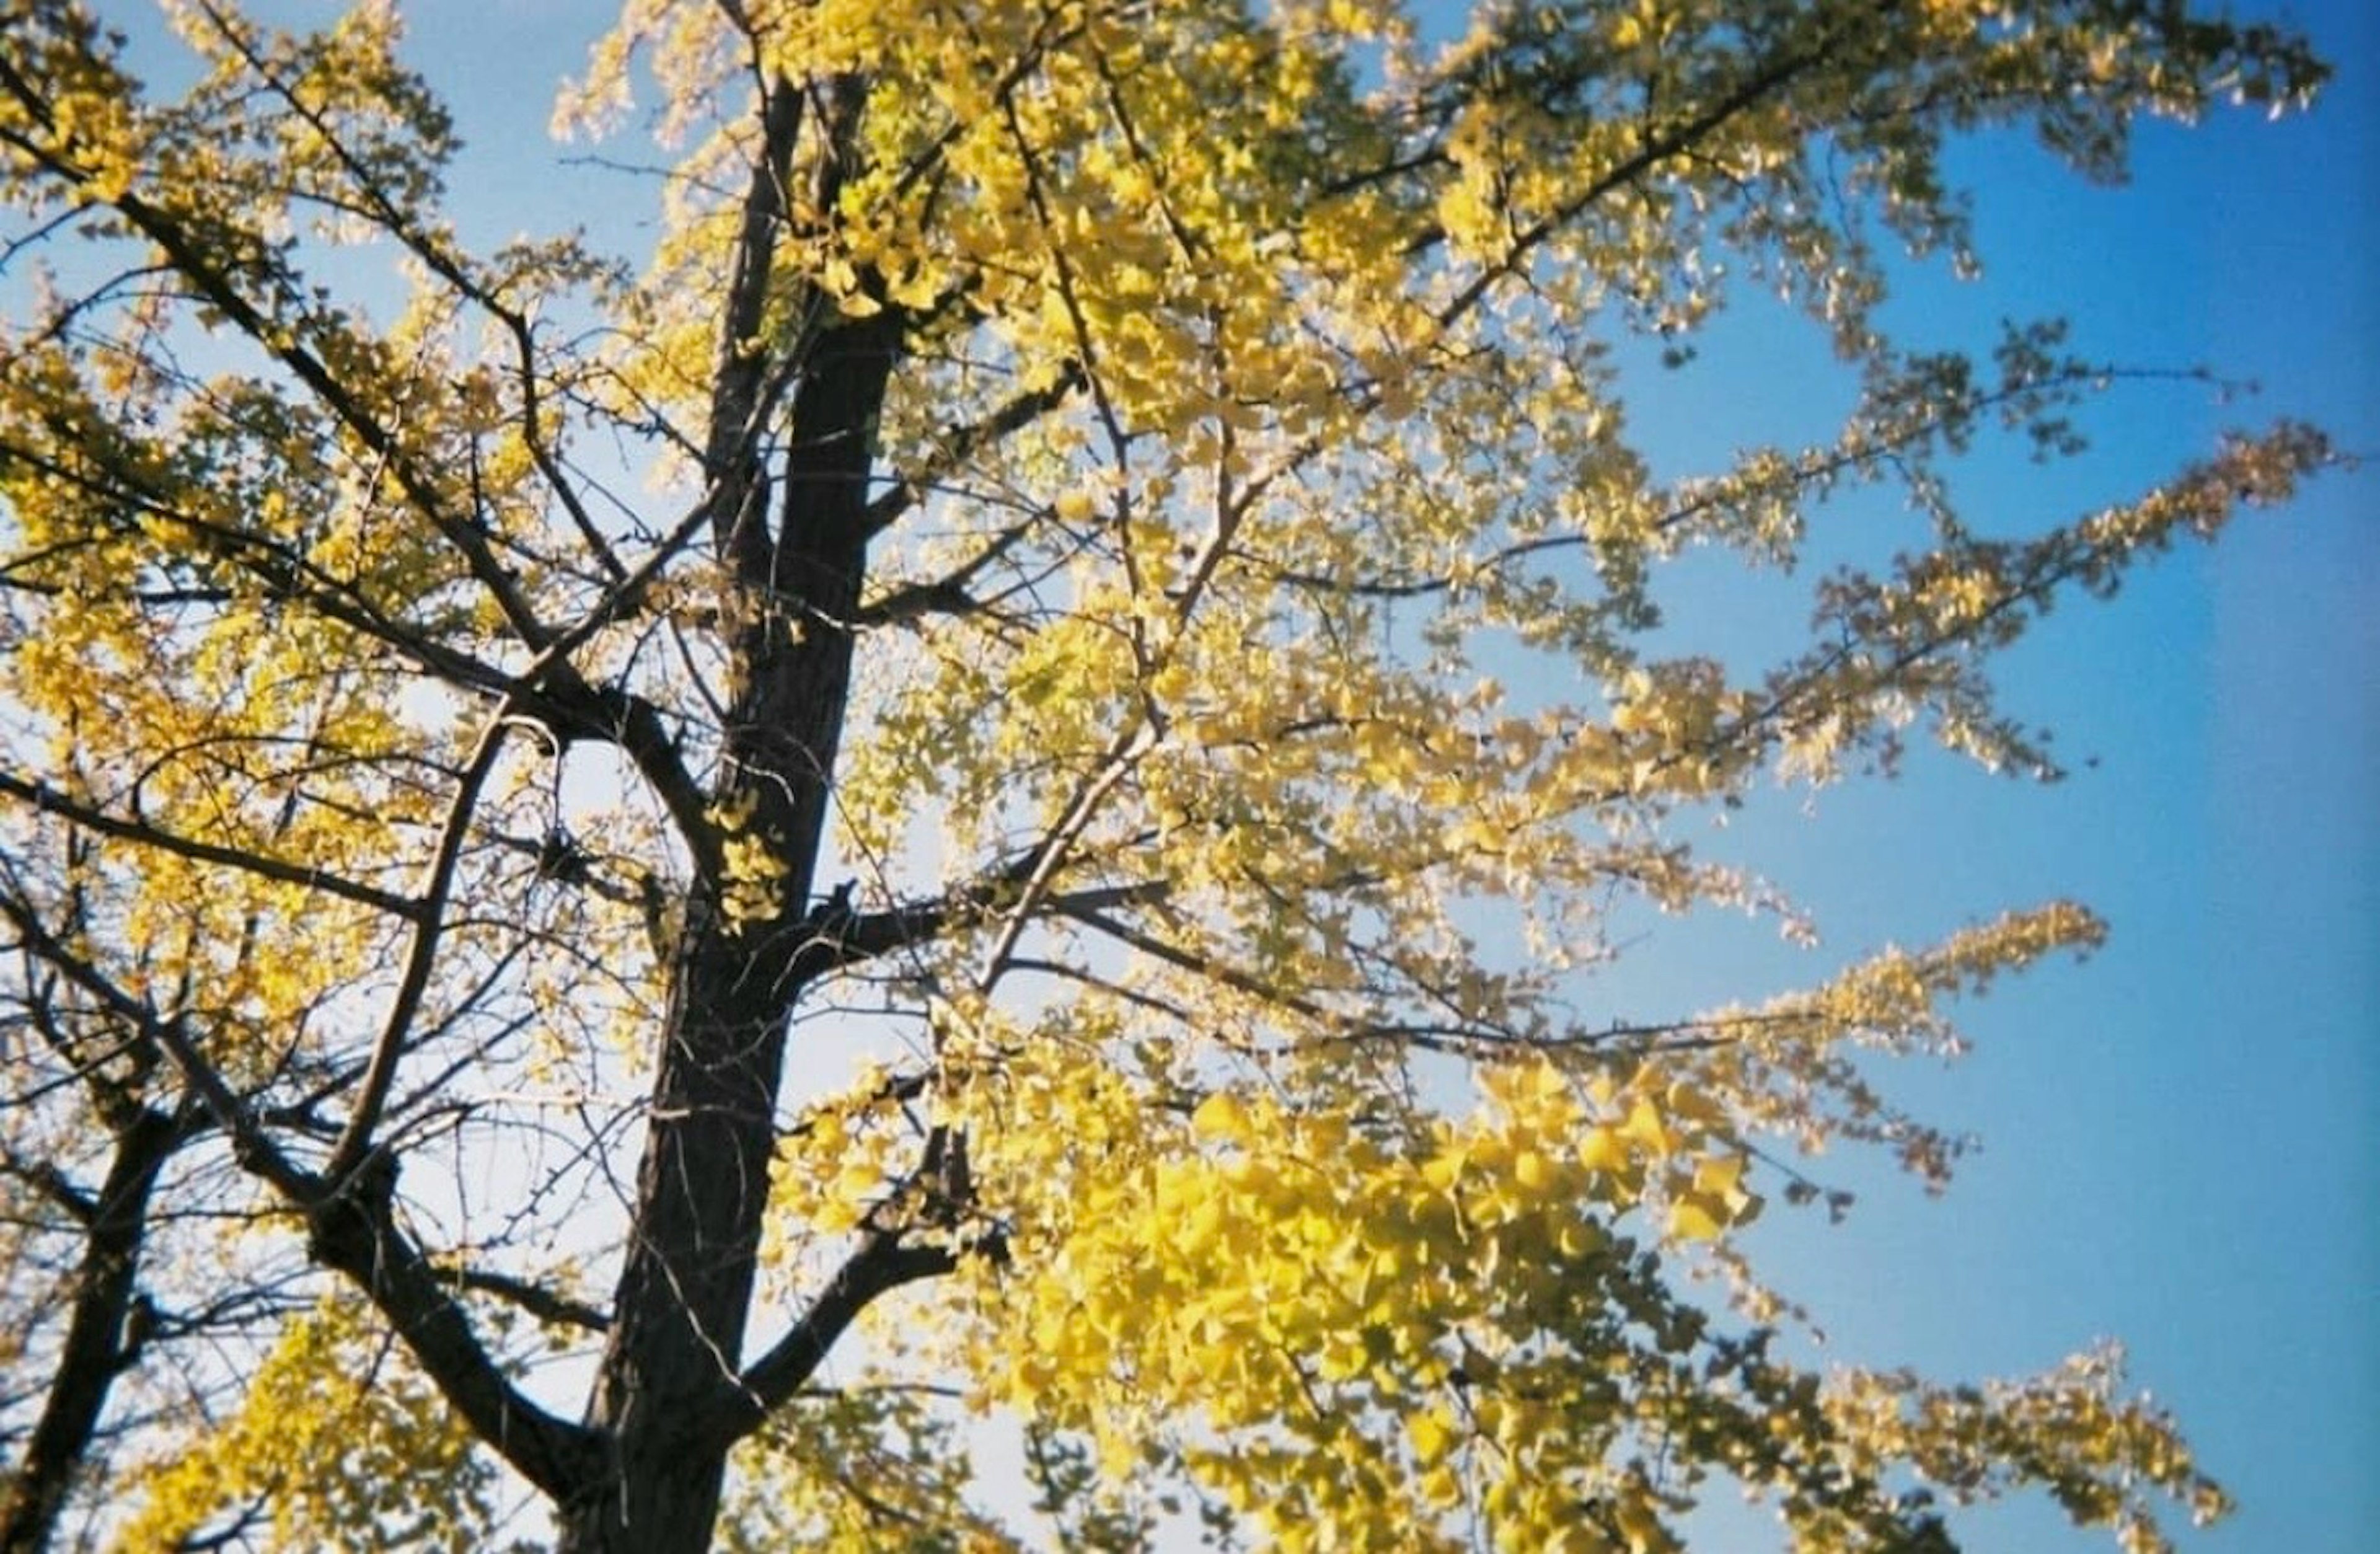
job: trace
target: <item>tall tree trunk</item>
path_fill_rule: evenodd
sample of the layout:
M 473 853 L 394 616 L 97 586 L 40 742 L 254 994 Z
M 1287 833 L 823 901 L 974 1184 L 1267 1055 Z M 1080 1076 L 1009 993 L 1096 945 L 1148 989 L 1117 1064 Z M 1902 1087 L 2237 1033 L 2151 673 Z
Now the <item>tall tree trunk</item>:
M 733 644 L 734 675 L 720 796 L 751 805 L 750 832 L 767 841 L 784 870 L 776 917 L 737 925 L 722 912 L 718 880 L 698 880 L 688 908 L 657 1074 L 630 1239 L 589 1420 L 609 1447 L 601 1483 L 565 1514 L 563 1554 L 694 1554 L 708 1548 L 735 1426 L 738 1381 L 765 1208 L 789 1013 L 799 997 L 799 950 L 824 924 L 811 907 L 853 660 L 851 629 L 865 571 L 867 480 L 875 453 L 876 425 L 901 334 L 891 312 L 824 334 L 815 345 L 790 408 L 795 441 L 783 464 L 778 532 L 766 551 L 731 544 L 745 556 L 767 555 L 764 577 L 746 570 Z

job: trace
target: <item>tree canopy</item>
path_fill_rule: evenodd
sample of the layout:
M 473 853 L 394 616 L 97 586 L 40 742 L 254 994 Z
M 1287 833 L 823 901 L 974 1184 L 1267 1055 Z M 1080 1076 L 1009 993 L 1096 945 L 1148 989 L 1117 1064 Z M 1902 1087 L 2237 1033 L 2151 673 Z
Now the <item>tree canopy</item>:
M 1621 1007 L 1608 975 L 1653 917 L 1712 905 L 1806 927 L 1706 822 L 1757 792 L 1888 775 L 1916 742 L 2025 778 L 2058 774 L 2048 746 L 1994 700 L 1991 664 L 2062 597 L 2107 595 L 2135 560 L 2287 496 L 2333 455 L 2304 425 L 2242 430 L 2134 500 L 2064 516 L 1962 511 L 1944 470 L 1983 437 L 2074 450 L 2073 407 L 2125 377 L 2036 322 L 1974 354 L 1890 335 L 1880 313 L 1896 265 L 1975 262 L 1944 151 L 1961 135 L 2022 128 L 2090 179 L 2119 177 L 2136 119 L 2305 103 L 2325 73 L 2300 38 L 2171 0 L 1572 0 L 1451 9 L 1376 0 L 630 0 L 558 107 L 557 126 L 659 173 L 665 211 L 650 252 L 624 259 L 584 232 L 473 247 L 450 212 L 458 139 L 390 3 L 291 33 L 220 1 L 0 0 L 0 1548 L 492 1548 L 553 1536 L 565 1550 L 1147 1548 L 1677 1550 L 1705 1499 L 1750 1490 L 1796 1551 L 1952 1549 L 1961 1504 L 2035 1492 L 2138 1551 L 2227 1507 L 2170 1423 L 2096 1350 L 2035 1377 L 1975 1384 L 1827 1363 L 1741 1234 L 1759 1212 L 1841 1211 L 1826 1151 L 1871 1148 L 1939 1186 L 1961 1141 L 1895 1102 L 1888 1058 L 1957 1050 L 1951 1002 L 2102 929 L 2070 902 L 2008 911 L 1923 948 L 1879 945 L 1782 996 L 1714 983 L 1698 1009 Z M 1626 383 L 1683 362 L 1720 310 L 1778 306 L 1824 331 L 1853 406 L 1831 438 L 1764 443 L 1686 479 L 1657 472 L 1626 416 Z M 1807 625 L 1766 662 L 1700 650 L 1663 622 L 1680 557 L 1713 548 L 1806 583 Z M 987 1482 L 972 1459 L 991 1432 L 1016 1442 L 1023 1484 Z M 583 164 L 591 200 L 645 187 Z

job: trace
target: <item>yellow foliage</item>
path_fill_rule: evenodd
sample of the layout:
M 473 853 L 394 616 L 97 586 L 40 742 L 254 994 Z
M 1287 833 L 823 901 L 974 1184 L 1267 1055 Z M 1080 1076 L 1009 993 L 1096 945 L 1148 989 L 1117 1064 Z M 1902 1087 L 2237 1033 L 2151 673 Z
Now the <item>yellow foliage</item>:
M 1945 459 L 2011 410 L 2050 422 L 2101 375 L 2019 329 L 1986 367 L 1893 345 L 1872 228 L 1968 258 L 1944 149 L 1956 132 L 2033 125 L 2084 173 L 2114 174 L 2132 118 L 2309 96 L 2323 68 L 2274 29 L 2159 24 L 2038 0 L 1747 6 L 1701 0 L 1480 6 L 1460 19 L 1392 0 L 625 2 L 555 117 L 667 159 L 654 242 L 634 272 L 566 237 L 471 251 L 444 191 L 475 170 L 383 2 L 303 34 L 184 0 L 133 50 L 69 0 L 0 0 L 0 203 L 10 265 L 77 233 L 76 260 L 0 285 L 0 899 L 34 1120 L 0 1120 L 11 1161 L 98 1115 L 199 1118 L 203 1162 L 168 1174 L 154 1269 L 254 1328 L 178 1334 L 103 1465 L 125 1549 L 164 1547 L 255 1505 L 276 1548 L 478 1547 L 500 1458 L 571 1517 L 625 1500 L 625 1439 L 664 1415 L 709 1480 L 741 1436 L 720 1547 L 1010 1548 L 1031 1541 L 974 1507 L 953 1393 L 1025 1430 L 1043 1513 L 1080 1548 L 1137 1548 L 1190 1501 L 1279 1549 L 1669 1551 L 1714 1475 L 1771 1501 L 1804 1548 L 1882 1546 L 1907 1533 L 1906 1475 L 1967 1496 L 2032 1487 L 2152 1548 L 2155 1501 L 2224 1508 L 2162 1416 L 2117 1397 L 2112 1359 L 1985 1390 L 1799 1366 L 1746 1232 L 1769 1199 L 1845 1201 L 1809 1173 L 1829 1147 L 1876 1146 L 1938 1187 L 1961 1143 L 1895 1107 L 1877 1058 L 1960 1050 L 1949 1003 L 2102 929 L 2063 903 L 1850 961 L 1768 998 L 1714 984 L 1705 1010 L 1622 1014 L 1609 966 L 1654 917 L 1743 909 L 1811 937 L 1789 899 L 1718 856 L 1707 823 L 1762 789 L 1894 770 L 1913 727 L 1984 766 L 2053 774 L 2048 751 L 1995 707 L 1987 667 L 2064 591 L 2107 591 L 2136 559 L 2288 493 L 2332 454 L 2302 426 L 2235 436 L 2160 489 L 2017 537 L 1940 512 L 1889 564 L 1815 582 L 1808 634 L 1766 664 L 1674 650 L 1655 627 L 1689 546 L 1791 574 L 1832 498 L 1885 491 L 1938 508 Z M 1629 428 L 1633 361 L 1684 356 L 1723 297 L 1778 293 L 1844 358 L 1853 403 L 1837 433 L 1672 478 Z M 533 1406 L 523 1372 L 555 1350 L 600 1379 L 585 1409 Z M 506 1270 L 584 1260 L 619 1270 L 619 1313 Z M 64 1220 L 97 1219 L 81 1186 L 15 1166 Z M 276 1326 L 264 1313 L 313 1280 L 347 1292 Z
M 459 1554 L 489 1548 L 497 1524 L 493 1472 L 476 1453 L 472 1436 L 350 1305 L 326 1304 L 287 1326 L 229 1419 L 122 1475 L 115 1491 L 138 1507 L 115 1532 L 111 1547 L 127 1554 L 173 1547 L 260 1504 L 268 1512 L 265 1525 L 246 1535 L 257 1547 L 278 1551 L 444 1550 Z

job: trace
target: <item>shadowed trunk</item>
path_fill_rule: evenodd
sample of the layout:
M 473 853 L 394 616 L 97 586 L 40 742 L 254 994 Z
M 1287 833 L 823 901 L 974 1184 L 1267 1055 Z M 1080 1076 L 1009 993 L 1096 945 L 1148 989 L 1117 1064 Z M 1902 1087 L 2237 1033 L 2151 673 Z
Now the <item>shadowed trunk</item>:
M 0 1494 L 0 1552 L 31 1554 L 51 1545 L 62 1510 L 89 1453 L 114 1383 L 136 1356 L 143 1337 L 134 1321 L 135 1294 L 151 1198 L 162 1166 L 188 1135 L 182 1124 L 167 1114 L 145 1109 L 133 1112 L 118 1128 L 106 1178 L 96 1196 L 86 1204 L 85 1251 L 72 1287 L 70 1317 L 40 1418 Z
M 788 1014 L 799 997 L 798 952 L 823 926 L 811 905 L 853 658 L 851 629 L 865 569 L 867 483 L 877 423 L 901 328 L 890 313 L 820 337 L 790 407 L 795 440 L 783 465 L 776 543 L 764 549 L 731 543 L 731 552 L 767 558 L 759 588 L 747 567 L 733 645 L 735 675 L 720 796 L 752 804 L 748 832 L 766 840 L 784 869 L 775 917 L 735 924 L 722 912 L 719 881 L 698 881 L 688 906 L 653 1097 L 632 1232 L 590 1417 L 608 1443 L 602 1480 L 592 1496 L 569 1509 L 561 1548 L 567 1554 L 693 1554 L 709 1547 L 728 1451 L 753 1416 L 738 1383 L 766 1202 Z

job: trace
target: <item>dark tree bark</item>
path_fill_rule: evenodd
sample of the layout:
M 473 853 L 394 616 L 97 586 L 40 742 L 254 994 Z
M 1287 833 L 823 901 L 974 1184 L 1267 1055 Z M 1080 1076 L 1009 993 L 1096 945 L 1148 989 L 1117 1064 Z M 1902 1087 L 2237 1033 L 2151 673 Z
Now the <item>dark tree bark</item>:
M 170 1114 L 145 1108 L 129 1112 L 117 1126 L 107 1173 L 96 1195 L 86 1203 L 83 1255 L 70 1289 L 71 1312 L 40 1418 L 0 1494 L 0 1552 L 31 1554 L 50 1547 L 77 1474 L 87 1461 L 115 1379 L 132 1364 L 144 1339 L 134 1319 L 139 1272 L 151 1201 L 161 1169 L 188 1135 L 188 1128 Z
M 832 961 L 810 952 L 832 925 L 812 904 L 849 682 L 869 527 L 868 503 L 879 418 L 905 327 L 897 310 L 818 331 L 794 346 L 788 443 L 770 472 L 759 454 L 770 408 L 757 353 L 746 353 L 782 224 L 782 190 L 803 125 L 840 144 L 856 121 L 856 82 L 808 97 L 781 84 L 764 115 L 764 136 L 725 310 L 708 455 L 717 546 L 732 577 L 731 690 L 717 798 L 749 809 L 743 828 L 766 842 L 783 868 L 774 917 L 737 921 L 723 911 L 721 879 L 697 879 L 686 912 L 615 1312 L 587 1423 L 604 1445 L 599 1479 L 565 1512 L 564 1554 L 691 1554 L 709 1546 L 728 1451 L 762 1413 L 740 1372 L 765 1208 L 789 1016 L 808 978 Z M 820 158 L 821 206 L 830 207 L 841 158 Z M 771 475 L 778 496 L 772 532 L 767 509 Z

